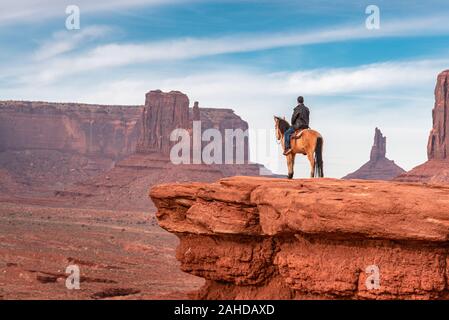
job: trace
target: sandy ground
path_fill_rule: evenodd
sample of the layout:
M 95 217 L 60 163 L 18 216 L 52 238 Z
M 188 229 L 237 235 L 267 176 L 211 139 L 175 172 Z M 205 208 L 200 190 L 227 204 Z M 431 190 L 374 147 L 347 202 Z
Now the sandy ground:
M 47 207 L 41 205 L 0 202 L 0 299 L 185 299 L 189 297 L 188 293 L 197 289 L 203 284 L 203 280 L 180 271 L 175 255 L 178 239 L 158 226 L 153 213 Z M 76 265 L 80 268 L 81 281 L 79 290 L 70 290 L 66 288 L 66 268 L 70 265 Z

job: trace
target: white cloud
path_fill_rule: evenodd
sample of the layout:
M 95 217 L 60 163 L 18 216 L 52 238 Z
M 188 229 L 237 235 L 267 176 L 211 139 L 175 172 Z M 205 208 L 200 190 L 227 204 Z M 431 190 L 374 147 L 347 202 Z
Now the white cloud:
M 77 48 L 84 42 L 95 40 L 102 37 L 111 31 L 112 28 L 105 26 L 98 26 L 94 25 L 78 30 L 57 32 L 53 34 L 51 40 L 44 41 L 36 51 L 34 54 L 34 59 L 38 61 L 49 59 L 61 54 L 69 52 Z
M 412 19 L 397 21 L 383 22 L 381 30 L 367 30 L 362 24 L 357 26 L 342 26 L 324 30 L 316 30 L 307 32 L 239 35 L 216 38 L 189 38 L 168 40 L 146 43 L 129 43 L 121 44 L 117 43 L 105 44 L 73 56 L 66 56 L 54 59 L 43 64 L 30 66 L 33 74 L 32 81 L 38 81 L 49 82 L 57 80 L 62 77 L 98 69 L 120 67 L 136 64 L 151 63 L 174 60 L 183 60 L 214 55 L 255 51 L 281 47 L 354 40 L 359 39 L 385 37 L 449 33 L 449 24 L 442 21 L 449 21 L 449 17 L 425 17 L 418 19 Z M 52 49 L 57 52 L 66 50 L 69 45 L 63 42 Z
M 399 89 L 416 87 L 433 80 L 436 74 L 449 66 L 449 59 L 441 60 L 429 60 L 402 62 L 390 62 L 366 65 L 348 68 L 314 70 L 297 72 L 289 75 L 285 90 L 292 92 L 299 91 L 312 95 L 329 95 L 361 92 L 366 93 L 389 90 L 393 92 Z
M 80 7 L 82 14 L 87 13 L 105 11 L 124 8 L 130 8 L 142 6 L 157 6 L 185 2 L 189 0 L 101 0 L 97 1 L 85 0 L 60 0 L 56 1 L 52 0 L 17 0 L 13 1 L 0 1 L 0 24 L 12 24 L 41 21 L 41 20 L 59 16 L 64 20 L 66 16 L 65 9 L 68 5 L 76 5 Z
M 300 92 L 305 95 L 323 96 L 338 95 L 361 94 L 366 95 L 370 94 L 395 95 L 395 100 L 401 95 L 399 91 L 415 89 L 434 81 L 436 74 L 449 67 L 449 59 L 440 59 L 436 60 L 423 60 L 403 62 L 390 62 L 357 66 L 356 67 L 325 69 L 317 69 L 293 72 L 269 73 L 246 70 L 236 67 L 225 66 L 222 70 L 210 71 L 205 70 L 200 73 L 167 77 L 154 75 L 147 80 L 126 82 L 129 88 L 137 86 L 139 91 L 144 83 L 167 90 L 178 88 L 188 92 L 194 90 L 197 95 L 204 97 L 215 97 L 216 101 L 222 97 L 233 96 L 240 97 L 277 96 L 294 95 Z
M 200 99 L 215 103 L 222 101 L 232 102 L 232 106 L 270 97 L 276 100 L 280 97 L 294 96 L 299 93 L 307 96 L 318 97 L 335 96 L 377 100 L 418 100 L 423 87 L 433 84 L 438 73 L 449 68 L 449 59 L 395 61 L 341 68 L 318 69 L 270 73 L 248 69 L 239 66 L 225 65 L 218 69 L 202 69 L 190 72 L 181 70 L 168 74 L 155 68 L 132 72 L 125 76 L 121 73 L 110 73 L 108 78 L 97 77 L 93 74 L 89 77 L 68 82 L 46 83 L 35 82 L 8 89 L 4 86 L 2 95 L 28 93 L 27 99 L 52 99 L 51 92 L 60 92 L 59 88 L 63 85 L 71 86 L 66 92 L 69 100 L 97 103 L 116 104 L 143 104 L 143 93 L 150 89 L 179 90 L 189 93 Z M 40 95 L 46 94 L 47 98 Z M 95 82 L 95 88 L 91 87 Z

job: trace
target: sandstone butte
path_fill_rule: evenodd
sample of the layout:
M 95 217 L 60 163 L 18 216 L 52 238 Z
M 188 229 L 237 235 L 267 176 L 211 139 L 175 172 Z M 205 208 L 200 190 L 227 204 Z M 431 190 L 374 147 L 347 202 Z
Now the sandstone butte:
M 207 283 L 192 297 L 206 299 L 449 299 L 448 281 L 449 186 L 430 185 L 377 181 L 322 179 L 290 180 L 255 177 L 233 177 L 222 179 L 214 183 L 179 183 L 154 186 L 149 193 L 158 210 L 157 218 L 161 227 L 177 235 L 181 241 L 176 252 L 183 271 L 205 279 Z M 369 289 L 366 282 L 371 275 L 366 268 L 374 265 L 379 268 L 380 288 Z
M 399 181 L 412 182 L 449 183 L 449 70 L 445 70 L 438 75 L 435 90 L 435 105 L 432 112 L 433 126 L 429 135 L 427 150 L 428 161 L 416 167 L 410 171 L 399 176 L 395 180 Z
M 386 158 L 386 137 L 383 136 L 381 130 L 377 128 L 375 130 L 374 143 L 371 150 L 370 156 L 370 160 L 357 170 L 345 176 L 343 179 L 353 179 L 376 180 L 391 180 L 396 177 L 405 172 L 406 171 L 397 165 L 393 161 Z

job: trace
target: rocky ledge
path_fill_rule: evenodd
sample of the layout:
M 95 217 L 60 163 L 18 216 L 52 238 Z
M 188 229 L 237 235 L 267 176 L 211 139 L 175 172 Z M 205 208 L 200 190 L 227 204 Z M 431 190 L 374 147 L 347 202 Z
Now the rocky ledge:
M 279 179 L 242 177 L 220 179 L 217 183 L 192 183 L 159 185 L 151 189 L 150 195 L 158 209 L 157 216 L 160 226 L 181 238 L 177 253 L 183 271 L 206 279 L 206 283 L 194 297 L 205 299 L 403 299 L 449 299 L 448 282 L 449 187 L 376 181 L 323 179 L 290 181 Z

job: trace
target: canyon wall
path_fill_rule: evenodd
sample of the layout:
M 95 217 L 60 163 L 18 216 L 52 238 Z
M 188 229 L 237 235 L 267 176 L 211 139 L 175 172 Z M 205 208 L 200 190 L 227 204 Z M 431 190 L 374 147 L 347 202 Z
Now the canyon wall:
M 161 227 L 177 235 L 181 241 L 176 253 L 183 271 L 206 279 L 206 284 L 194 297 L 206 299 L 415 299 L 447 299 L 449 283 L 448 251 L 447 244 L 449 229 L 449 187 L 374 181 L 361 181 L 326 179 L 286 180 L 256 177 L 234 177 L 223 179 L 215 183 L 192 183 L 159 185 L 151 189 L 150 195 L 158 209 L 157 218 Z
M 26 194 L 45 193 L 60 188 L 64 185 L 84 180 L 112 168 L 115 162 L 133 153 L 135 149 L 140 132 L 140 123 L 142 108 L 134 106 L 110 106 L 68 103 L 28 102 L 24 101 L 0 101 L 0 169 L 7 173 L 11 181 L 15 181 L 7 189 L 12 190 L 11 194 Z
M 71 152 L 84 155 L 105 157 L 115 160 L 133 153 L 140 133 L 140 119 L 143 108 L 135 106 L 109 106 L 67 103 L 27 102 L 21 101 L 1 101 L 0 106 L 0 151 L 11 150 L 57 150 L 63 152 Z
M 393 161 L 386 158 L 386 137 L 383 136 L 381 130 L 377 128 L 375 130 L 374 143 L 371 150 L 370 156 L 370 160 L 357 170 L 356 171 L 345 176 L 343 179 L 354 179 L 377 180 L 391 180 L 396 177 L 405 172 L 402 168 L 397 165 Z

